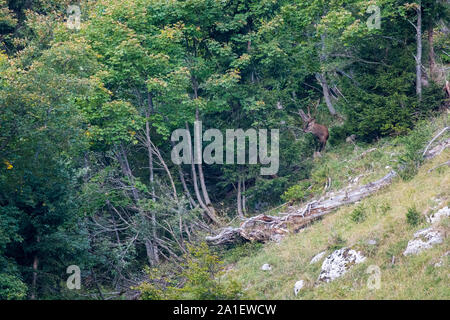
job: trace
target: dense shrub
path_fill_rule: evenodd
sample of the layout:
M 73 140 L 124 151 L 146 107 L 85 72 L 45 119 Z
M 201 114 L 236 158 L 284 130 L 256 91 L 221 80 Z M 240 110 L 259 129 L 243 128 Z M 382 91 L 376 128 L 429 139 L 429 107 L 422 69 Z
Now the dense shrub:
M 282 195 L 282 199 L 287 202 L 295 201 L 303 201 L 307 199 L 311 194 L 311 189 L 310 191 L 311 184 L 307 181 L 303 181 L 291 187 Z
M 188 246 L 188 252 L 185 257 L 185 262 L 181 265 L 182 269 L 178 276 L 169 275 L 160 273 L 162 269 L 152 269 L 148 270 L 150 281 L 142 283 L 137 289 L 141 291 L 141 299 L 146 300 L 175 299 L 202 300 L 235 299 L 239 299 L 243 297 L 243 292 L 240 284 L 235 281 L 225 281 L 221 279 L 222 273 L 222 263 L 217 255 L 213 254 L 205 243 L 202 243 L 196 247 L 192 246 Z
M 406 219 L 408 224 L 412 226 L 416 226 L 419 224 L 423 221 L 423 217 L 418 210 L 414 207 L 410 207 L 412 208 L 408 208 L 406 215 Z
M 351 220 L 354 222 L 358 223 L 363 222 L 366 218 L 366 214 L 364 206 L 360 205 L 359 205 L 352 211 L 351 216 Z

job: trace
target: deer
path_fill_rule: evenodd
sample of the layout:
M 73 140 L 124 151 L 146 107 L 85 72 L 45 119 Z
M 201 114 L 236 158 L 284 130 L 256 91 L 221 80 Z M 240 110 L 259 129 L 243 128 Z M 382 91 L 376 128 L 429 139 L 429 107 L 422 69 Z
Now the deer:
M 305 132 L 309 132 L 313 134 L 313 135 L 317 137 L 320 143 L 318 150 L 319 154 L 324 149 L 326 144 L 329 137 L 329 133 L 328 128 L 324 125 L 317 123 L 316 124 L 315 115 L 311 117 L 309 105 L 308 108 L 308 115 L 303 110 L 299 109 L 298 113 L 302 119 L 304 125 L 302 129 Z M 320 98 L 315 106 L 315 113 L 317 110 L 317 108 L 320 103 Z

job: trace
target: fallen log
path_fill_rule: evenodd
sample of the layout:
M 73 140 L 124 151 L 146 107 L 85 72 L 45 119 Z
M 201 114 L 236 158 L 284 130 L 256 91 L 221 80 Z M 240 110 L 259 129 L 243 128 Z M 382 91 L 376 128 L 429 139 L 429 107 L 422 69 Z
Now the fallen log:
M 218 235 L 205 237 L 210 244 L 217 245 L 233 243 L 240 239 L 263 242 L 270 241 L 280 241 L 287 233 L 294 233 L 305 227 L 313 221 L 333 211 L 342 206 L 357 202 L 381 189 L 391 184 L 393 178 L 397 176 L 397 172 L 392 170 L 386 175 L 378 180 L 359 187 L 353 190 L 343 190 L 335 194 L 331 193 L 317 200 L 310 201 L 305 205 L 301 207 L 296 207 L 292 206 L 288 208 L 288 212 L 280 213 L 280 216 L 271 216 L 263 214 L 254 216 L 243 221 L 241 225 L 237 228 L 229 227 L 222 229 Z M 435 157 L 450 145 L 450 139 L 447 139 L 425 153 L 424 158 L 429 159 Z

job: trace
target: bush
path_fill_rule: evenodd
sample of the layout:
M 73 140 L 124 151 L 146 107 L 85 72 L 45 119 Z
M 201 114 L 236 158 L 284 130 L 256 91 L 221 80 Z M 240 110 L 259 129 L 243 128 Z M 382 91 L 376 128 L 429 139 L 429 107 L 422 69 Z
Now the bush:
M 294 202 L 303 201 L 307 199 L 311 194 L 310 187 L 310 185 L 308 181 L 303 181 L 291 187 L 287 190 L 286 190 L 282 196 L 283 201 L 288 202 Z
M 159 270 L 155 269 L 148 270 L 150 278 L 150 282 L 145 282 L 136 288 L 141 291 L 141 299 L 146 300 L 158 300 L 165 299 L 172 300 L 176 299 L 201 300 L 229 300 L 242 298 L 243 294 L 241 285 L 235 281 L 224 281 L 221 279 L 222 271 L 222 263 L 217 255 L 213 254 L 205 243 L 201 243 L 198 247 L 188 246 L 188 252 L 185 257 L 185 261 L 182 265 L 182 271 L 178 273 L 166 274 L 159 274 Z M 175 284 L 177 284 L 183 283 L 182 287 Z
M 399 174 L 404 180 L 408 180 L 412 178 L 417 172 L 418 168 L 423 160 L 422 154 L 427 141 L 428 141 L 430 134 L 429 129 L 422 125 L 418 125 L 418 127 L 408 135 L 403 137 L 399 138 L 399 142 L 404 145 L 404 150 L 399 159 L 399 166 L 398 170 Z
M 422 222 L 423 218 L 423 216 L 419 213 L 415 207 L 410 207 L 412 208 L 409 208 L 406 214 L 407 223 L 412 226 L 415 226 Z
M 351 220 L 354 222 L 358 223 L 363 222 L 366 218 L 365 208 L 361 205 L 360 205 L 354 209 L 351 214 Z
M 21 280 L 14 276 L 4 273 L 0 273 L 0 300 L 21 300 L 25 298 L 27 291 L 27 287 Z

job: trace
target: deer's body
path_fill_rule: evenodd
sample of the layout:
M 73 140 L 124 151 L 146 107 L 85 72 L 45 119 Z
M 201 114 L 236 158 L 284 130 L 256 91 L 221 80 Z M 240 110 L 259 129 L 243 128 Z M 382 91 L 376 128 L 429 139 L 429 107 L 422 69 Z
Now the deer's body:
M 327 142 L 329 136 L 329 132 L 327 127 L 323 125 L 316 123 L 315 118 L 311 116 L 308 106 L 308 115 L 306 115 L 304 111 L 300 109 L 299 114 L 302 119 L 304 123 L 304 132 L 309 132 L 316 136 L 318 139 L 320 143 L 319 150 L 317 151 L 321 152 L 324 149 Z M 319 100 L 315 108 L 316 109 L 319 104 L 320 100 Z
M 315 120 L 311 120 L 307 125 L 305 131 L 306 132 L 310 132 L 317 137 L 320 143 L 320 146 L 318 151 L 320 152 L 324 149 L 327 142 L 329 136 L 329 132 L 327 127 L 323 125 L 316 123 Z

